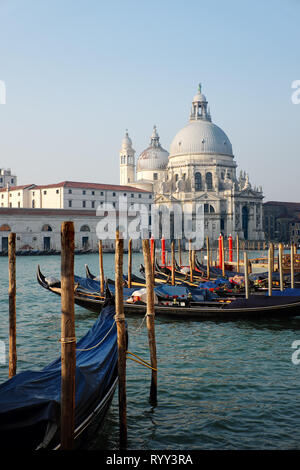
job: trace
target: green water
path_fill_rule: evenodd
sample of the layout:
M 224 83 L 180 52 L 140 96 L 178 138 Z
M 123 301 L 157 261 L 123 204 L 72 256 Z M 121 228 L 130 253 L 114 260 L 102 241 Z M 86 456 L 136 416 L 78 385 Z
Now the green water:
M 300 366 L 292 363 L 292 343 L 300 338 L 300 316 L 289 320 L 274 319 L 245 321 L 198 321 L 156 319 L 156 332 L 158 363 L 158 405 L 154 408 L 148 403 L 151 371 L 131 361 L 127 362 L 128 449 L 163 449 L 181 450 L 198 449 L 300 449 L 300 405 L 299 400 Z M 60 256 L 55 256 L 17 257 L 17 336 L 18 370 L 38 369 L 60 355 L 60 298 L 42 289 L 36 282 L 36 267 L 39 262 L 43 273 L 60 277 Z M 91 448 L 112 450 L 118 448 L 118 406 L 116 393 L 101 433 L 86 444 Z M 132 317 L 128 319 L 129 341 L 129 350 L 148 360 L 149 356 L 146 326 L 139 317 Z M 7 258 L 0 258 L 0 340 L 4 341 L 8 351 L 8 303 Z M 76 334 L 78 339 L 91 327 L 97 315 L 76 306 Z M 92 272 L 98 273 L 98 256 L 94 254 L 75 256 L 75 274 L 85 276 L 84 263 L 88 264 Z M 105 275 L 114 278 L 114 254 L 104 254 Z M 0 364 L 0 376 L 1 382 L 8 378 L 8 364 Z M 142 260 L 141 254 L 134 254 L 135 273 Z

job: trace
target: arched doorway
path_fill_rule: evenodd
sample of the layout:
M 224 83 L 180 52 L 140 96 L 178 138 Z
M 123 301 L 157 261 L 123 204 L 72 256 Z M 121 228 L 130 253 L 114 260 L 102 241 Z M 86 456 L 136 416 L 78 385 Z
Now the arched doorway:
M 248 240 L 248 230 L 249 212 L 247 206 L 243 206 L 242 211 L 242 229 L 244 233 L 244 239 L 247 240 Z

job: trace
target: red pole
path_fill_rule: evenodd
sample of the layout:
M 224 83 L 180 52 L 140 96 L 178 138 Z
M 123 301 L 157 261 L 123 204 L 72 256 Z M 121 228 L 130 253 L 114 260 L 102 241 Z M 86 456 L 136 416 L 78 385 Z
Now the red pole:
M 151 244 L 151 261 L 153 265 L 154 248 L 154 243 L 155 241 L 153 235 L 152 235 L 150 240 Z
M 223 260 L 222 257 L 222 236 L 221 233 L 218 239 L 219 258 L 219 268 L 222 269 Z
M 228 238 L 229 246 L 229 262 L 232 262 L 233 260 L 233 240 L 231 234 Z
M 161 242 L 161 261 L 163 266 L 167 265 L 166 264 L 165 253 L 165 241 L 164 237 L 162 237 Z

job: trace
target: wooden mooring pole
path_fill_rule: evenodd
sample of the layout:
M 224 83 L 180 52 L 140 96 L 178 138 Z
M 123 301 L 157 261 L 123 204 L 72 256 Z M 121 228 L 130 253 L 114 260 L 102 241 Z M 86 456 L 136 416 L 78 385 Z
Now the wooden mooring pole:
M 268 295 L 271 296 L 272 296 L 272 283 L 273 265 L 273 259 L 274 253 L 272 248 L 272 244 L 270 244 L 268 252 Z
M 239 251 L 239 236 L 237 233 L 236 240 L 236 244 L 237 260 L 237 272 L 239 273 L 240 264 Z
M 245 285 L 245 298 L 248 299 L 249 299 L 249 273 L 248 256 L 246 250 L 244 253 L 244 267 Z
M 175 250 L 174 243 L 175 245 L 174 239 L 171 243 L 171 283 L 173 287 L 175 284 Z
M 191 240 L 189 240 L 189 260 L 190 276 L 190 282 L 193 282 L 193 274 L 192 257 Z
M 150 395 L 149 400 L 152 405 L 157 405 L 157 359 L 156 350 L 155 327 L 155 319 L 154 296 L 154 280 L 151 267 L 150 251 L 149 246 L 149 239 L 143 239 L 142 242 L 145 268 L 146 280 L 147 302 L 147 310 L 146 317 L 147 325 L 150 356 L 152 371 L 150 391 Z
M 99 240 L 99 264 L 100 282 L 100 291 L 101 295 L 104 295 L 104 276 L 103 257 L 103 251 L 102 240 Z
M 206 243 L 207 259 L 207 278 L 210 279 L 210 249 L 209 238 L 207 235 L 206 239 Z
M 182 240 L 178 239 L 178 257 L 180 269 L 182 267 L 182 263 L 181 248 L 181 241 Z
M 278 266 L 280 277 L 280 291 L 282 291 L 284 290 L 283 273 L 283 244 L 281 243 L 279 243 L 279 247 L 278 262 Z
M 17 361 L 16 338 L 16 253 L 16 233 L 9 233 L 8 252 L 9 281 L 9 344 L 9 378 L 13 377 L 16 373 Z
M 130 238 L 128 242 L 128 288 L 130 288 L 132 287 L 131 283 L 132 285 L 132 239 Z
M 115 318 L 117 327 L 118 347 L 118 371 L 119 381 L 118 385 L 119 399 L 119 415 L 120 437 L 120 447 L 122 448 L 126 447 L 127 441 L 127 410 L 126 387 L 126 352 L 127 348 L 126 339 L 126 329 L 124 309 L 123 298 L 123 251 L 124 249 L 123 244 L 124 242 L 119 231 L 116 231 L 115 263 L 115 305 L 116 313 Z
M 291 245 L 290 260 L 291 280 L 291 288 L 294 289 L 294 244 L 292 241 Z
M 76 353 L 75 321 L 74 310 L 74 223 L 69 221 L 62 223 L 61 230 L 61 450 L 69 450 L 73 449 L 74 437 L 75 404 L 75 385 Z

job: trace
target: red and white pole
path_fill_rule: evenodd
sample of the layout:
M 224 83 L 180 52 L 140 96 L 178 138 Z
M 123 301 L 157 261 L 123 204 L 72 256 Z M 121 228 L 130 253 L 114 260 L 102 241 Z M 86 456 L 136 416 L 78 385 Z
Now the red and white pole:
M 232 262 L 233 260 L 233 240 L 231 235 L 230 234 L 228 238 L 229 248 L 229 262 Z

